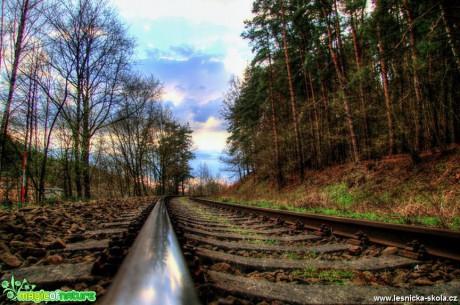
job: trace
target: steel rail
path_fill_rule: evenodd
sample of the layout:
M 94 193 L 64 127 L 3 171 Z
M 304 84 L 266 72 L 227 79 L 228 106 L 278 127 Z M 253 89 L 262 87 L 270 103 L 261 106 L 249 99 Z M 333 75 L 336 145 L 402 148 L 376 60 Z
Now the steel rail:
M 368 221 L 342 217 L 329 216 L 295 212 L 282 210 L 277 210 L 248 206 L 211 201 L 197 198 L 192 198 L 193 200 L 218 207 L 224 207 L 234 209 L 248 213 L 255 213 L 274 218 L 282 217 L 287 222 L 295 223 L 299 220 L 306 228 L 313 229 L 318 229 L 322 224 L 333 229 L 333 234 L 353 238 L 359 230 L 367 235 L 370 241 L 374 243 L 402 248 L 406 247 L 408 243 L 416 240 L 425 246 L 428 254 L 439 257 L 460 261 L 460 231 L 424 227 L 412 225 L 407 225 Z
M 188 304 L 192 305 L 200 304 L 191 277 L 189 273 L 165 206 L 167 198 L 163 197 L 156 203 L 155 207 L 144 224 L 129 252 L 122 264 L 102 301 L 102 305 L 123 305 L 132 304 L 141 305 L 145 304 L 172 305 Z

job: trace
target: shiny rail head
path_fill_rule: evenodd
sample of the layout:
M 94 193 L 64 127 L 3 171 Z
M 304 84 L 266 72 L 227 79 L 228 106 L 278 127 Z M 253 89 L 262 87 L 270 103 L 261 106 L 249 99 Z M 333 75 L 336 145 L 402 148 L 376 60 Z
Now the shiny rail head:
M 200 304 L 192 281 L 166 209 L 166 198 L 161 198 L 146 221 L 117 274 L 107 293 L 102 300 L 103 305 L 149 304 L 168 305 L 191 305 Z

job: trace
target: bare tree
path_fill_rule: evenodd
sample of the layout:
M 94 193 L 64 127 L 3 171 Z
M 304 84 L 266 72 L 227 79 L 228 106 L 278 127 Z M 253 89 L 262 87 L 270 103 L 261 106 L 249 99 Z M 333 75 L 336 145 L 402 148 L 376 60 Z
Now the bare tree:
M 8 90 L 1 121 L 0 130 L 0 172 L 1 174 L 5 150 L 5 146 L 11 114 L 11 110 L 16 89 L 18 76 L 22 59 L 27 46 L 27 39 L 34 36 L 39 26 L 37 22 L 42 17 L 37 13 L 43 0 L 23 0 L 21 1 L 2 1 L 1 37 L 0 60 L 7 60 L 3 55 L 6 48 L 11 55 L 11 60 L 6 61 L 7 65 L 4 65 L 4 69 L 7 70 Z M 9 23 L 8 31 L 12 36 L 8 43 L 4 44 L 4 27 L 6 10 L 8 11 Z
M 51 29 L 49 39 L 49 52 L 55 54 L 55 60 L 52 64 L 54 71 L 69 82 L 69 94 L 70 100 L 63 109 L 62 113 L 69 127 L 72 131 L 75 180 L 75 185 L 78 198 L 82 198 L 89 199 L 91 195 L 90 184 L 90 160 L 91 140 L 97 131 L 109 124 L 120 102 L 117 92 L 119 88 L 121 75 L 127 68 L 134 44 L 132 40 L 127 37 L 126 29 L 117 18 L 115 12 L 108 5 L 108 1 L 84 0 L 73 2 L 62 0 L 57 0 L 52 11 L 47 12 Z
M 126 167 L 127 172 L 132 179 L 134 184 L 134 195 L 139 196 L 145 194 L 143 186 L 145 173 L 149 155 L 147 151 L 151 150 L 155 140 L 153 130 L 157 122 L 157 113 L 158 107 L 156 104 L 160 97 L 162 89 L 162 85 L 154 76 L 144 77 L 138 74 L 127 77 L 123 81 L 123 90 L 122 94 L 124 103 L 123 110 L 118 113 L 123 119 L 112 125 L 109 130 L 111 135 L 113 146 L 118 148 L 120 156 L 123 160 Z
M 198 180 L 198 187 L 199 195 L 201 196 L 206 195 L 208 194 L 206 188 L 206 187 L 211 180 L 212 179 L 212 175 L 206 162 L 201 162 L 196 170 L 196 171 L 195 175 Z

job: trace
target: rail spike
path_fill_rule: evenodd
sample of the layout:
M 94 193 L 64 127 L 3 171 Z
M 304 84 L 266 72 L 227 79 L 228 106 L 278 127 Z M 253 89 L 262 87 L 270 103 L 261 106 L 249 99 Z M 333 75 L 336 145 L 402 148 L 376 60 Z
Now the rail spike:
M 280 226 L 284 225 L 285 221 L 283 218 L 279 217 L 277 219 L 277 225 L 281 225 Z
M 401 255 L 406 257 L 421 260 L 427 260 L 429 257 L 425 246 L 417 240 L 413 240 L 413 241 L 407 243 L 406 247 L 403 251 L 399 251 Z
M 318 236 L 327 237 L 332 236 L 332 228 L 329 227 L 324 224 L 322 224 L 318 227 L 320 228 L 313 233 Z
M 304 224 L 299 220 L 298 219 L 295 223 L 295 226 L 296 230 L 303 230 L 304 228 Z
M 349 243 L 363 247 L 367 247 L 370 246 L 370 241 L 368 235 L 361 231 L 357 231 L 359 232 L 356 232 L 354 237 L 353 238 L 348 240 Z

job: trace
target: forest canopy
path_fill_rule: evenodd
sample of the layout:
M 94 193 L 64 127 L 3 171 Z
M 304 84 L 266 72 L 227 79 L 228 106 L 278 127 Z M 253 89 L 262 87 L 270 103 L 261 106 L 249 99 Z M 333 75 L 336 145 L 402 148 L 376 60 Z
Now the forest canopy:
M 254 58 L 242 78 L 233 77 L 230 82 L 222 110 L 230 135 L 222 162 L 226 163 L 226 169 L 239 178 L 251 173 L 261 178 L 272 178 L 282 187 L 287 176 L 293 174 L 303 181 L 305 168 L 318 169 L 345 162 L 359 162 L 366 159 L 378 159 L 398 153 L 409 153 L 414 163 L 418 162 L 420 153 L 425 150 L 446 151 L 451 144 L 460 143 L 460 93 L 458 89 L 460 66 L 460 7 L 457 1 L 365 0 L 257 0 L 253 2 L 253 18 L 246 21 L 246 28 L 242 35 L 252 47 Z

